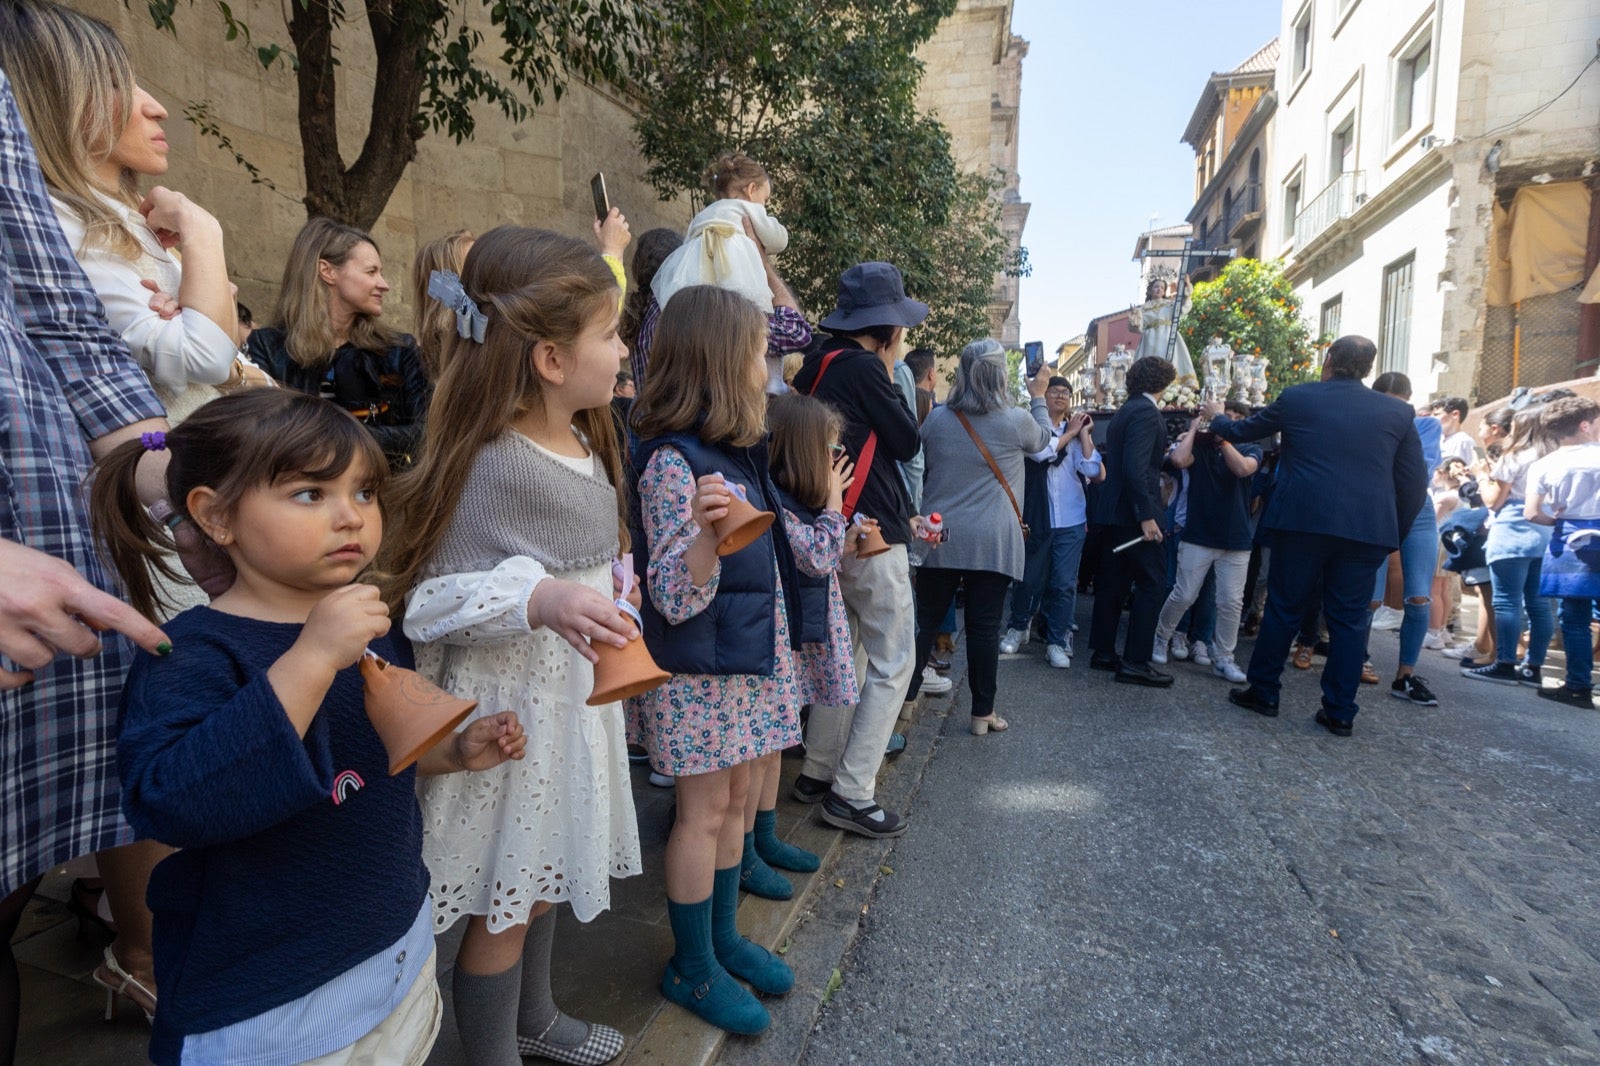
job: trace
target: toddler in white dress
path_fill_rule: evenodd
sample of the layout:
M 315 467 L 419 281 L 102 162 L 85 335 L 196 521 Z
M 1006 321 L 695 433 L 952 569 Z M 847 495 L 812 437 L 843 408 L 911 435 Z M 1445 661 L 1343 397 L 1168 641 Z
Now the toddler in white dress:
M 691 285 L 707 284 L 738 292 L 769 315 L 773 310 L 773 298 L 761 252 L 773 255 L 783 252 L 789 243 L 787 229 L 765 209 L 771 193 L 771 182 L 765 168 L 740 152 L 719 158 L 706 175 L 715 199 L 694 217 L 687 228 L 685 242 L 666 259 L 652 281 L 651 290 L 663 310 L 676 292 Z M 748 219 L 757 239 L 751 240 L 743 225 Z

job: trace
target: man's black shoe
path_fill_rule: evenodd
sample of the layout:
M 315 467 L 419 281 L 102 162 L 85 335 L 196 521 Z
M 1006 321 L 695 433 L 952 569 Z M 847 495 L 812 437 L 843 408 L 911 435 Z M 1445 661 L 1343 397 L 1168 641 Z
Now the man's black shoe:
M 1537 693 L 1538 697 L 1567 705 L 1587 709 L 1593 709 L 1593 689 L 1578 689 L 1564 683 L 1559 687 L 1540 688 Z
M 807 804 L 814 804 L 822 802 L 831 789 L 831 782 L 810 777 L 802 773 L 798 775 L 792 788 L 791 794 L 796 801 Z
M 1157 670 L 1148 663 L 1135 664 L 1124 662 L 1116 669 L 1114 680 L 1120 683 L 1141 685 L 1146 687 L 1163 688 L 1171 686 L 1174 682 L 1174 676 Z
M 1275 717 L 1279 715 L 1279 708 L 1277 703 L 1268 701 L 1259 695 L 1253 687 L 1230 689 L 1228 698 L 1233 704 L 1267 717 Z
M 1315 723 L 1325 728 L 1331 734 L 1338 737 L 1350 737 L 1353 732 L 1353 724 L 1348 722 L 1342 722 L 1331 717 L 1325 709 L 1319 709 L 1315 716 Z
M 1089 665 L 1091 669 L 1103 671 L 1114 672 L 1118 670 L 1121 664 L 1119 658 L 1114 655 L 1104 655 L 1096 653 L 1091 656 Z

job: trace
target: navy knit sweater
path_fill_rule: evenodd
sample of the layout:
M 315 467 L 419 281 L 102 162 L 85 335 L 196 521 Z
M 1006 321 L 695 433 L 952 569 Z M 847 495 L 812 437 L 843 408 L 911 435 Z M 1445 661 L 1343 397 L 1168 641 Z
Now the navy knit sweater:
M 118 754 L 125 812 L 138 833 L 183 849 L 157 865 L 147 897 L 154 916 L 154 955 L 160 1002 L 152 1032 L 150 1056 L 158 1066 L 179 1063 L 184 1036 L 233 1024 L 299 998 L 392 944 L 409 930 L 428 893 L 413 769 L 390 778 L 384 748 L 366 718 L 359 671 L 341 670 L 303 740 L 297 736 L 265 672 L 298 639 L 302 626 L 250 620 L 202 607 L 184 612 L 164 627 L 175 649 L 166 659 L 139 654 L 124 690 Z M 373 651 L 400 665 L 411 666 L 410 648 L 400 637 L 373 642 Z

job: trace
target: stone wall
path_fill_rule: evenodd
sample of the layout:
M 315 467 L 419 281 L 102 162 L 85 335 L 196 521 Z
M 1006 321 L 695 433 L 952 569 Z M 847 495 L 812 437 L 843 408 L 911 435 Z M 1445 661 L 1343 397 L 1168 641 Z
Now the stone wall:
M 225 231 L 230 272 L 260 322 L 271 318 L 285 254 L 306 217 L 294 78 L 285 60 L 264 71 L 243 41 L 225 42 L 221 16 L 207 5 L 178 5 L 177 36 L 153 28 L 141 2 L 125 6 L 118 0 L 72 0 L 70 5 L 111 22 L 130 49 L 139 81 L 167 107 L 171 170 L 161 182 L 185 193 L 219 217 Z M 636 236 L 657 225 L 681 228 L 691 215 L 687 203 L 661 203 L 643 178 L 645 164 L 634 143 L 631 112 L 619 96 L 575 83 L 558 103 L 550 100 L 521 123 L 511 123 L 492 108 L 476 108 L 477 132 L 471 141 L 458 145 L 441 132 L 427 134 L 372 233 L 384 254 L 385 276 L 394 288 L 386 318 L 399 327 L 410 328 L 410 268 L 417 244 L 462 226 L 481 232 L 503 222 L 539 226 L 585 237 L 593 231 L 589 179 L 597 169 L 605 172 L 612 202 L 623 209 Z M 357 22 L 338 33 L 340 154 L 348 161 L 359 152 L 374 83 L 372 50 L 362 24 Z M 289 42 L 280 4 L 258 0 L 235 0 L 233 10 L 260 42 Z M 184 108 L 203 100 L 226 138 L 277 187 L 255 185 L 229 154 L 184 119 Z M 478 4 L 471 6 L 491 42 L 483 51 L 494 53 L 494 39 Z

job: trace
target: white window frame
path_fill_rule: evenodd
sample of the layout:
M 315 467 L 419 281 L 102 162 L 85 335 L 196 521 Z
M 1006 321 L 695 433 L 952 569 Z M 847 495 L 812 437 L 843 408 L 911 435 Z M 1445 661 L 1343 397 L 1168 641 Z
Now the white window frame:
M 1305 207 L 1305 160 L 1301 159 L 1282 183 L 1280 193 L 1280 200 L 1285 221 L 1282 230 L 1284 250 L 1292 248 L 1296 243 L 1295 223 L 1296 217 Z M 1289 193 L 1291 189 L 1297 191 L 1292 211 L 1290 210 Z
M 1293 96 L 1308 78 L 1315 59 L 1315 39 L 1314 0 L 1307 0 L 1296 13 L 1290 24 L 1288 55 L 1288 69 L 1291 88 L 1289 96 Z M 1297 49 L 1299 33 L 1304 26 L 1306 39 L 1303 65 L 1298 70 L 1294 67 L 1300 59 Z
M 1342 113 L 1343 117 L 1336 122 L 1330 122 L 1327 140 L 1327 153 L 1328 163 L 1325 188 L 1345 174 L 1359 170 L 1358 147 L 1359 126 L 1357 110 L 1353 108 Z M 1350 166 L 1343 166 L 1344 152 L 1335 150 L 1338 139 L 1347 128 L 1349 136 L 1348 138 Z
M 1393 154 L 1398 154 L 1430 130 L 1434 126 L 1437 95 L 1438 56 L 1437 25 L 1434 9 L 1430 8 L 1389 56 L 1390 88 L 1386 116 L 1388 140 Z M 1419 102 L 1415 96 L 1417 78 L 1411 64 L 1425 48 L 1429 55 L 1429 65 L 1422 88 L 1424 99 Z M 1405 128 L 1400 128 L 1398 121 L 1402 99 L 1409 99 L 1410 121 Z
M 1337 37 L 1355 10 L 1360 6 L 1361 0 L 1336 0 L 1333 31 L 1332 36 Z

